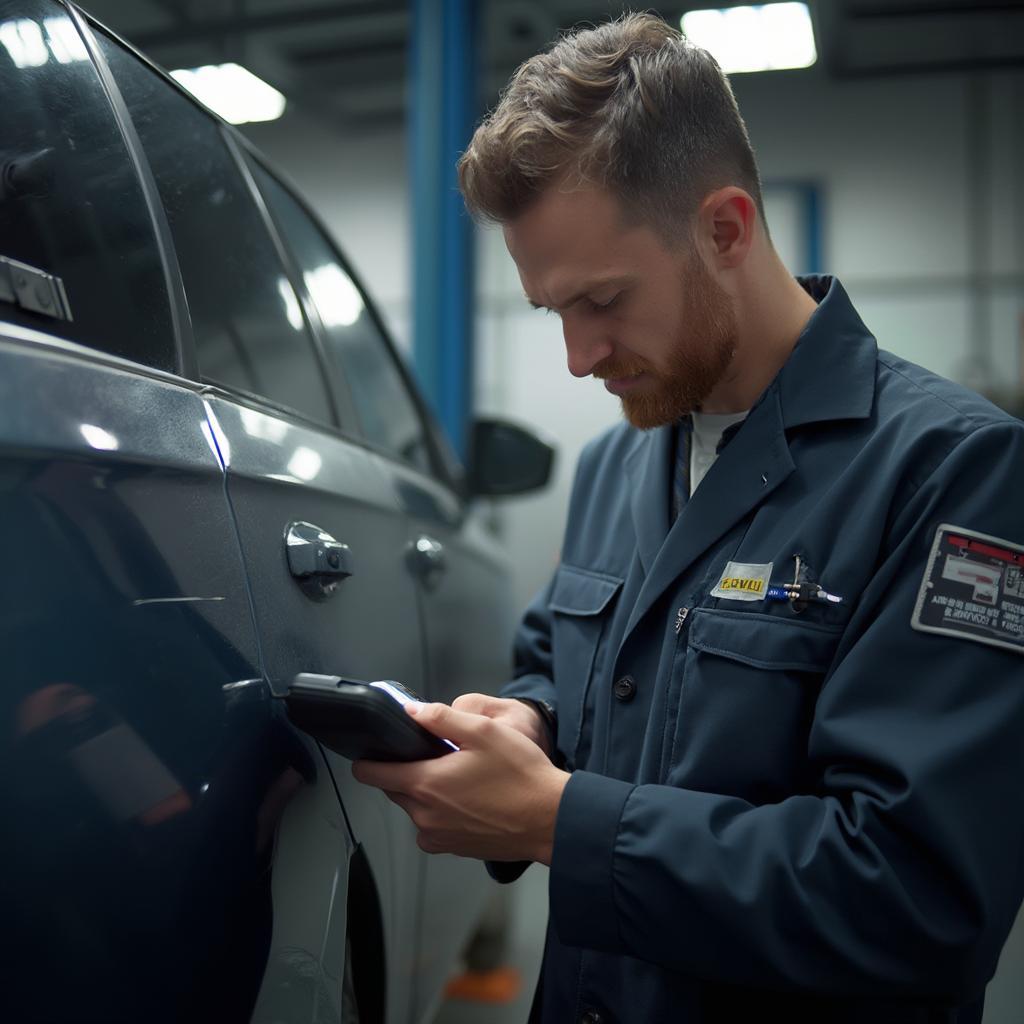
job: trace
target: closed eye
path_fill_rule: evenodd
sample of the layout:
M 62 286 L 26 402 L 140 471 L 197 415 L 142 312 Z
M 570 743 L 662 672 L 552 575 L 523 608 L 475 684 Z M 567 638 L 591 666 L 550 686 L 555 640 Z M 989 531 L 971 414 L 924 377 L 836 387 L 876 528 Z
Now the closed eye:
M 588 298 L 586 301 L 591 311 L 596 312 L 601 312 L 610 309 L 618 300 L 622 293 L 618 292 L 607 301 L 600 303 Z

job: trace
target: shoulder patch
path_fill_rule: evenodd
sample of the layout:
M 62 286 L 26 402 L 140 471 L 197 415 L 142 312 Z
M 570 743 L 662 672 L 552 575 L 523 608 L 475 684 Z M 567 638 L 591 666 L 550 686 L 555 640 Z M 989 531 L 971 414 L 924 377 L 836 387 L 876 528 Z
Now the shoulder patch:
M 942 524 L 937 529 L 911 620 L 912 628 L 919 631 L 954 636 L 1024 653 L 1024 546 L 949 524 Z

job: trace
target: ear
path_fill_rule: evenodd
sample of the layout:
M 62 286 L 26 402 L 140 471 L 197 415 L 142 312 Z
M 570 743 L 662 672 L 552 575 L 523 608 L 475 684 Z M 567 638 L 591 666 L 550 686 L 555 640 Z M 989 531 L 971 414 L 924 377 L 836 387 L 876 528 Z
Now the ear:
M 723 270 L 734 269 L 744 261 L 752 246 L 757 216 L 757 207 L 751 196 L 744 190 L 734 186 L 718 189 L 704 198 L 698 213 L 698 223 L 701 238 L 705 245 L 710 265 Z

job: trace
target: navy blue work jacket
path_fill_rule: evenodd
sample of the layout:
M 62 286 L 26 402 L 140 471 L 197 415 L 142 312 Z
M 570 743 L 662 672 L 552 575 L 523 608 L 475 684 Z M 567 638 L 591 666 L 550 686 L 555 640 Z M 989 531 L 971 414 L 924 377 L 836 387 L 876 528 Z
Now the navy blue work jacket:
M 790 357 L 670 527 L 671 427 L 641 433 L 623 423 L 587 446 L 578 465 L 560 566 L 524 617 L 517 639 L 517 677 L 503 695 L 547 701 L 556 712 L 558 753 L 572 774 L 559 807 L 550 875 L 550 922 L 534 1019 L 549 1024 L 697 1024 L 768 1019 L 819 1024 L 980 1020 L 983 994 L 1024 892 L 1024 661 L 1019 650 L 913 629 L 911 623 L 936 531 L 943 523 L 1024 545 L 1024 426 L 977 395 L 879 349 L 836 279 L 800 279 L 819 304 Z M 730 562 L 772 565 L 769 584 L 791 581 L 799 554 L 805 576 L 842 601 L 739 600 L 711 596 Z M 510 881 L 525 865 L 491 863 L 494 877 Z

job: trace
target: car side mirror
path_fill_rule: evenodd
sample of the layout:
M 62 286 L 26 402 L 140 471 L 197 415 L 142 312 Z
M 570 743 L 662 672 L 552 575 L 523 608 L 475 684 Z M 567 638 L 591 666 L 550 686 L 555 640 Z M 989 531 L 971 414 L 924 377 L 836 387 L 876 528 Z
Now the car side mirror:
M 527 493 L 544 487 L 550 479 L 556 449 L 530 432 L 510 422 L 493 419 L 479 419 L 473 423 L 468 463 L 467 484 L 471 496 L 501 496 Z

